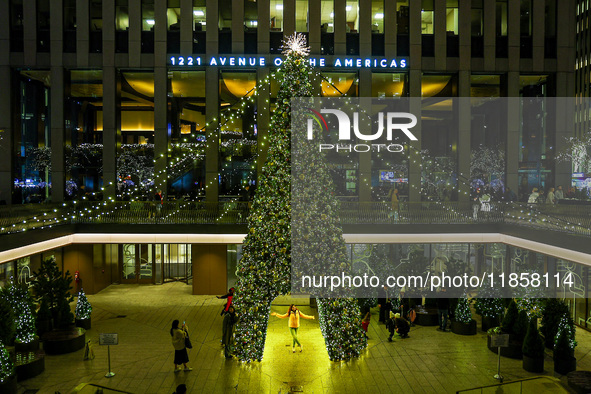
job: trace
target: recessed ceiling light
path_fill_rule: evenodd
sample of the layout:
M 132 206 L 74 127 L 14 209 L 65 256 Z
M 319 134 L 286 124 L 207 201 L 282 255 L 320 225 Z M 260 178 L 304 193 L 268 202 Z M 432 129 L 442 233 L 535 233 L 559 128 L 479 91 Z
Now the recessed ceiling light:
M 334 14 L 332 11 L 330 14 L 330 18 L 334 18 Z
M 352 10 L 352 6 L 346 6 L 346 11 L 351 11 Z
M 283 4 L 278 4 L 275 6 L 276 10 L 283 10 Z
M 200 10 L 195 10 L 194 13 L 195 16 L 203 16 L 205 15 L 204 11 Z
M 374 17 L 376 19 L 382 19 L 384 18 L 384 14 L 382 13 L 376 13 Z
M 149 25 L 155 25 L 155 20 L 153 19 L 147 19 L 146 22 Z

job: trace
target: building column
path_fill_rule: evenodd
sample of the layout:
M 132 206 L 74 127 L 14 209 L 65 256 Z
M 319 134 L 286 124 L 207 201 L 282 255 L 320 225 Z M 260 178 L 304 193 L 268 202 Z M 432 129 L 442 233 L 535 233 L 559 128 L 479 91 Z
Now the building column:
M 409 44 L 410 48 L 409 65 L 412 70 L 421 70 L 422 64 L 422 42 L 421 19 L 421 6 L 420 2 L 409 2 Z M 410 85 L 411 93 L 410 97 L 421 97 L 421 93 L 420 78 L 418 80 L 419 84 L 418 88 L 414 91 L 412 85 Z M 385 49 L 389 49 L 387 45 Z M 396 56 L 395 52 L 392 56 Z
M 506 185 L 519 194 L 519 177 L 518 175 L 520 147 L 519 143 L 520 129 L 520 109 L 519 86 L 519 72 L 513 71 L 508 73 L 507 72 L 505 84 L 507 93 L 507 110 L 506 151 Z
M 484 64 L 487 65 L 487 69 L 495 70 L 496 50 L 496 0 L 484 0 L 483 9 L 484 16 L 483 19 L 483 31 L 484 53 Z
M 232 0 L 232 20 L 231 24 L 232 28 L 232 54 L 240 54 L 244 53 L 244 0 Z
M 258 13 L 257 36 L 257 49 L 258 53 L 269 53 L 270 47 L 270 0 L 258 0 L 257 9 Z
M 334 0 L 333 5 L 334 11 L 334 54 L 338 56 L 339 55 L 346 55 L 346 0 Z
M 258 155 L 257 160 L 257 183 L 265 163 L 269 146 L 269 137 L 268 139 L 270 120 L 270 83 L 261 83 L 259 82 L 270 76 L 269 68 L 257 68 L 257 81 L 261 84 L 258 89 L 257 104 L 257 128 L 258 132 L 257 141 L 257 151 Z
M 359 153 L 358 181 L 359 199 L 360 202 L 372 202 L 372 184 L 371 179 L 372 173 L 372 151 Z M 372 73 L 370 69 L 364 69 L 359 70 L 359 96 L 363 98 L 359 100 L 362 108 L 369 108 L 371 112 L 372 104 Z M 361 117 L 360 122 L 364 123 L 360 126 L 366 129 L 371 130 L 372 125 L 370 120 L 366 117 Z
M 508 23 L 508 69 L 511 71 L 518 71 L 520 63 L 520 42 L 521 44 L 520 35 L 520 1 L 507 1 L 508 15 L 507 14 Z
M 51 170 L 52 196 L 52 202 L 63 202 L 65 197 L 65 158 L 64 151 L 65 139 L 64 116 L 64 105 L 65 97 L 64 90 L 65 86 L 64 69 L 62 66 L 51 66 L 51 87 L 50 91 L 51 103 Z
M 17 97 L 17 93 L 13 96 L 13 88 L 11 68 L 7 65 L 0 66 L 0 80 L 5 81 L 4 88 L 0 90 L 0 112 L 6 116 L 0 116 L 0 202 L 5 200 L 6 204 L 12 204 L 13 174 L 13 166 L 15 158 L 13 146 L 13 133 L 12 122 L 17 116 L 10 116 L 14 113 L 13 108 L 12 97 Z
M 217 202 L 219 197 L 218 195 L 219 183 L 218 177 L 219 171 L 219 99 L 219 76 L 218 69 L 213 67 L 207 67 L 206 72 L 205 90 L 206 94 L 206 157 L 205 161 L 206 171 L 206 178 L 205 182 L 206 200 L 209 202 Z
M 76 51 L 77 67 L 88 67 L 89 57 L 89 46 L 90 24 L 90 19 L 89 0 L 76 0 L 76 31 L 77 29 L 76 38 Z
M 162 190 L 164 200 L 168 193 L 168 180 L 167 174 L 169 133 L 168 132 L 168 79 L 166 62 L 167 46 L 167 0 L 155 0 L 154 11 L 155 16 L 154 39 L 154 146 L 154 158 L 155 188 Z
M 454 106 L 458 105 L 457 115 L 458 119 L 458 141 L 457 145 L 458 157 L 458 201 L 463 202 L 469 201 L 470 193 L 470 169 L 471 147 L 471 114 L 470 91 L 470 71 L 459 71 L 458 80 L 458 92 L 459 98 L 454 98 Z
M 206 0 L 206 52 L 208 55 L 217 54 L 219 51 L 219 45 L 218 41 L 219 33 L 219 24 L 218 1 L 216 0 Z
M 193 1 L 191 0 L 180 0 L 180 54 L 183 56 L 191 56 L 193 51 Z
M 434 19 L 433 23 L 434 41 L 435 68 L 438 70 L 445 70 L 447 67 L 447 41 L 446 4 L 446 0 L 433 0 L 434 4 Z
M 24 43 L 24 63 L 28 66 L 32 66 L 36 65 L 37 49 L 37 40 L 36 36 L 37 32 L 37 13 L 36 6 L 37 2 L 30 1 L 28 2 L 23 2 L 23 27 L 24 31 L 23 35 Z M 50 10 L 51 20 L 51 27 L 53 32 L 54 24 L 60 23 L 59 31 L 63 31 L 62 1 L 58 0 L 59 4 L 55 4 Z M 57 37 L 51 36 L 52 41 L 57 39 Z M 58 11 L 60 15 L 58 19 L 57 15 Z M 60 41 L 62 41 L 62 37 L 59 37 Z M 53 41 L 50 45 L 53 46 Z
M 311 50 L 311 54 L 317 55 L 321 54 L 321 2 L 310 0 L 309 3 L 309 13 L 308 11 L 309 19 L 308 27 L 309 35 L 309 45 Z
M 545 0 L 533 0 L 531 4 L 532 12 L 532 61 L 534 71 L 544 69 L 544 57 L 545 35 Z
M 296 0 L 284 0 L 283 5 L 284 37 L 286 37 L 292 34 L 296 31 L 296 3 L 295 5 Z M 313 3 L 319 3 L 318 1 L 312 0 Z M 312 4 L 309 4 L 310 8 Z M 308 40 L 311 41 L 311 38 Z
M 572 91 L 568 91 L 569 84 L 568 79 L 574 77 L 571 73 L 560 72 L 556 74 L 556 98 L 548 99 L 555 103 L 554 108 L 556 112 L 555 119 L 555 124 L 548 126 L 555 129 L 554 141 L 548 142 L 554 144 L 554 154 L 565 149 L 567 138 L 575 136 L 575 98 Z M 563 190 L 571 185 L 572 177 L 572 162 L 561 162 L 554 160 L 555 164 L 554 173 L 554 185 L 548 185 L 555 187 L 559 185 L 563 185 Z
M 372 34 L 371 30 L 372 28 L 371 24 L 372 18 L 371 11 L 372 13 L 371 2 L 364 1 L 360 1 L 358 10 L 359 14 L 359 25 L 358 29 L 359 35 L 359 52 L 361 57 L 370 57 L 372 54 Z M 369 95 L 371 95 L 371 91 L 370 89 Z M 363 95 L 360 96 L 364 97 Z
M 396 2 L 390 1 L 384 1 L 384 30 L 385 52 L 385 58 L 392 58 L 397 56 L 397 23 Z M 419 13 L 419 25 L 418 23 L 419 39 L 421 34 L 420 25 L 420 7 L 418 7 Z M 371 22 L 371 7 L 370 9 L 370 24 Z M 408 6 L 413 7 L 410 2 Z M 371 28 L 370 30 L 370 41 L 371 39 Z
M 408 176 L 409 180 L 409 202 L 421 202 L 421 182 L 422 170 L 421 143 L 421 130 L 422 126 L 421 103 L 421 92 L 422 70 L 412 68 L 409 73 L 410 104 L 409 108 L 409 112 L 413 114 L 417 117 L 417 125 L 411 129 L 418 141 L 409 141 L 409 172 Z
M 103 66 L 103 166 L 103 200 L 108 201 L 116 200 L 118 179 L 117 174 L 117 152 L 121 145 L 120 108 L 120 98 L 118 95 L 120 84 L 117 71 L 113 64 L 112 66 Z
M 141 45 L 142 23 L 142 18 L 141 1 L 129 1 L 128 11 L 129 25 L 128 36 L 129 44 L 128 49 L 129 67 L 136 68 L 141 66 Z

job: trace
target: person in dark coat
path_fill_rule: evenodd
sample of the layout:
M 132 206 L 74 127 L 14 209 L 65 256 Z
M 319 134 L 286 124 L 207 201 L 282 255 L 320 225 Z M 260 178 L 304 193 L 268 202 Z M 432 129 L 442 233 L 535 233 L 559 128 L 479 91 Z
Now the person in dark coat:
M 443 297 L 439 297 L 436 301 L 438 312 L 438 320 L 439 326 L 436 330 L 442 331 L 446 331 L 447 324 L 449 312 L 449 298 Z
M 223 322 L 222 342 L 224 346 L 224 354 L 227 359 L 232 358 L 231 349 L 231 345 L 233 341 L 233 333 L 234 325 L 238 319 L 233 306 L 230 306 L 224 317 Z
M 388 290 L 387 286 L 384 286 L 383 289 L 379 290 L 378 298 L 379 310 L 379 322 L 385 323 L 391 309 L 391 305 L 390 301 L 388 297 Z
M 396 330 L 396 331 L 401 337 L 402 338 L 408 338 L 409 336 L 408 334 L 410 330 L 410 323 L 405 319 L 401 317 L 399 313 L 396 313 L 394 317 L 394 323 Z

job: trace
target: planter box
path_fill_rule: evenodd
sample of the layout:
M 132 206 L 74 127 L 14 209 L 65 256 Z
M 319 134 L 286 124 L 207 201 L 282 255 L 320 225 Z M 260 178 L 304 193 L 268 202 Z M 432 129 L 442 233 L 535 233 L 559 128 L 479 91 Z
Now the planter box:
M 39 337 L 36 336 L 34 340 L 32 342 L 28 343 L 23 343 L 16 341 L 15 342 L 15 351 L 19 353 L 28 352 L 34 352 L 38 350 L 39 348 Z
M 465 323 L 456 321 L 452 321 L 451 326 L 451 331 L 456 334 L 463 335 L 476 335 L 477 331 L 477 324 L 476 322 L 473 318 L 470 323 Z
M 47 333 L 42 336 L 43 346 L 45 353 L 53 355 L 70 353 L 85 348 L 85 330 L 82 328 L 74 328 L 62 330 L 55 330 Z
M 45 369 L 45 355 L 42 350 L 38 350 L 35 352 L 18 353 L 16 363 L 15 363 L 17 375 L 17 379 L 19 382 L 28 379 L 32 378 L 42 373 Z
M 532 358 L 524 354 L 523 357 L 523 369 L 529 372 L 537 373 L 541 373 L 544 372 L 544 357 L 538 358 Z
M 522 348 L 522 342 L 514 339 L 510 337 L 509 343 L 509 347 L 501 347 L 501 356 L 514 359 L 523 359 Z M 490 336 L 487 336 L 487 346 L 493 353 L 498 354 L 498 347 L 491 347 L 491 341 Z
M 15 375 L 9 378 L 4 382 L 0 384 L 0 394 L 11 394 L 16 393 L 18 392 L 17 385 L 17 378 L 16 373 Z
M 36 322 L 37 331 L 40 336 L 45 333 L 48 332 L 52 331 L 53 327 L 53 319 L 49 319 L 51 320 L 40 320 Z
M 487 331 L 491 328 L 492 328 L 496 327 L 500 325 L 500 321 L 499 317 L 494 318 L 490 317 L 482 316 L 482 331 L 486 332 Z
M 91 318 L 87 318 L 89 319 L 76 319 L 75 322 L 76 327 L 80 327 L 85 329 L 86 330 L 92 329 L 91 328 Z
M 417 312 L 416 314 L 416 318 L 414 322 L 414 324 L 415 324 L 423 326 L 437 326 L 439 325 L 437 312 L 429 310 L 425 312 L 427 313 L 421 313 Z
M 554 358 L 554 371 L 559 374 L 564 375 L 568 374 L 569 372 L 576 371 L 576 358 L 574 357 L 568 357 L 570 358 L 562 359 Z

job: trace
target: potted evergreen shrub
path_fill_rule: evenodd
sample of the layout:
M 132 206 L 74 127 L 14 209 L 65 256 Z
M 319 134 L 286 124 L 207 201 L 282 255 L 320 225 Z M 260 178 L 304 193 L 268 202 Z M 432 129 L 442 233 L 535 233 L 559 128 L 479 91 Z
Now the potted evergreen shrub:
M 529 322 L 528 330 L 524 339 L 522 348 L 523 356 L 523 367 L 527 372 L 542 373 L 544 369 L 544 352 L 545 348 L 543 340 L 539 333 L 537 326 L 537 318 L 532 317 Z
M 522 342 L 515 333 L 517 321 L 519 316 L 519 312 L 516 304 L 514 300 L 512 300 L 508 307 L 502 322 L 501 328 L 498 331 L 502 333 L 510 335 L 509 346 L 501 348 L 501 355 L 505 357 L 516 359 L 522 359 Z M 491 347 L 490 334 L 487 340 L 487 346 L 492 352 L 497 353 L 498 349 L 495 347 Z M 517 331 L 521 330 L 518 324 Z
M 526 311 L 524 310 L 519 311 L 517 319 L 513 327 L 513 333 L 516 341 L 523 342 L 523 341 L 528 329 L 528 323 L 529 319 Z
M 70 292 L 71 288 L 72 278 L 69 271 L 62 273 L 53 257 L 42 262 L 41 266 L 38 271 L 34 272 L 34 276 L 33 287 L 35 295 L 41 302 L 46 302 L 54 322 L 54 326 L 58 328 L 65 328 L 72 324 L 74 320 L 69 304 L 73 301 L 73 297 Z
M 41 301 L 40 307 L 37 313 L 37 330 L 39 337 L 43 334 L 52 330 L 53 328 L 53 319 L 47 303 L 43 298 Z
M 554 371 L 560 374 L 565 375 L 576 370 L 576 359 L 574 356 L 574 350 L 577 344 L 575 337 L 575 330 L 574 323 L 568 314 L 564 314 L 559 322 L 554 344 Z
M 0 298 L 0 341 L 6 345 L 4 346 L 12 346 L 14 343 L 16 327 L 13 311 L 6 297 L 2 295 Z
M 542 311 L 542 318 L 540 330 L 541 334 L 544 336 L 545 346 L 550 349 L 553 349 L 555 340 L 557 334 L 559 323 L 562 317 L 569 314 L 568 306 L 561 300 L 552 298 L 545 301 Z
M 489 329 L 500 325 L 500 320 L 504 313 L 505 307 L 502 297 L 502 293 L 500 289 L 490 285 L 490 281 L 487 277 L 478 292 L 475 302 L 475 312 L 482 317 L 482 331 L 488 331 Z
M 452 321 L 451 330 L 453 333 L 461 335 L 475 335 L 477 332 L 477 328 L 476 321 L 472 318 L 472 314 L 470 308 L 470 303 L 465 294 L 464 297 L 460 298 L 456 307 L 455 312 L 455 319 Z
M 75 311 L 76 319 L 76 326 L 81 327 L 85 329 L 91 329 L 91 317 L 92 307 L 85 294 L 83 288 L 79 293 Z
M 0 393 L 18 393 L 17 384 L 17 379 L 14 364 L 3 342 L 0 340 Z

